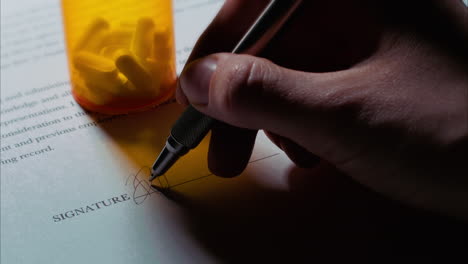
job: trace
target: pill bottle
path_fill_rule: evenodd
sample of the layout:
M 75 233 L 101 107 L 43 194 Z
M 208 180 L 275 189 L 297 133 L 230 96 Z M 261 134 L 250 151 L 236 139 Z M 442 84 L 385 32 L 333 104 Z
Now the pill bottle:
M 87 110 L 107 114 L 121 114 L 148 109 L 165 102 L 173 97 L 176 82 L 174 36 L 172 6 L 172 0 L 61 0 L 68 62 L 72 87 L 72 93 L 76 101 Z

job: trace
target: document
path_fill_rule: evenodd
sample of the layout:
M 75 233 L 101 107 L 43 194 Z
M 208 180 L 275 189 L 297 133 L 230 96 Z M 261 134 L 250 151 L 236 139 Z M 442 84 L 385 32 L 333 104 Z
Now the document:
M 77 105 L 71 96 L 64 42 L 60 1 L 42 0 L 1 0 L 1 233 L 1 263 L 217 263 L 217 257 L 199 243 L 187 226 L 183 207 L 163 194 L 150 188 L 149 177 L 150 167 L 165 143 L 169 130 L 183 109 L 175 101 L 142 113 L 116 116 L 107 116 L 87 112 Z M 207 156 L 209 137 L 194 150 L 184 157 L 161 179 L 163 185 L 189 199 L 203 199 L 204 195 L 220 188 L 235 188 L 244 176 L 234 179 L 222 179 L 212 175 L 207 168 Z M 223 0 L 174 0 L 178 72 L 182 68 L 196 40 L 220 8 Z M 291 164 L 282 152 L 274 146 L 261 133 L 246 173 L 264 183 L 285 186 L 282 177 Z

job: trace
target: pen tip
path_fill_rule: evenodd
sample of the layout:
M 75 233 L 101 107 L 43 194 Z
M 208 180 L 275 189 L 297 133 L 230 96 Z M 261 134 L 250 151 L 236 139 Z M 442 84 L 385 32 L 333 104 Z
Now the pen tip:
M 150 181 L 151 181 L 160 176 L 166 173 L 166 172 L 175 162 L 179 157 L 178 153 L 174 153 L 169 150 L 166 145 L 159 155 L 152 167 Z
M 159 177 L 163 175 L 163 174 L 156 173 L 158 172 L 154 170 L 153 169 L 150 175 L 149 181 L 151 182 L 158 178 Z
M 151 173 L 149 180 L 151 182 L 158 176 L 153 173 Z

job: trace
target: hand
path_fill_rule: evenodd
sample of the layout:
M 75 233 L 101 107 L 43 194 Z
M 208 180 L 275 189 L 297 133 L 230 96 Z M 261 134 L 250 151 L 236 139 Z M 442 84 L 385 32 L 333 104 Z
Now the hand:
M 257 130 L 264 129 L 273 141 L 286 152 L 291 159 L 301 166 L 312 166 L 320 159 L 330 163 L 357 181 L 379 192 L 412 205 L 458 216 L 468 219 L 468 47 L 468 10 L 461 1 L 450 0 L 416 1 L 391 0 L 375 1 L 306 1 L 258 57 L 217 52 L 230 51 L 268 1 L 227 0 L 218 15 L 199 40 L 179 81 L 177 96 L 179 102 L 191 104 L 201 112 L 237 127 L 221 126 L 213 129 L 209 157 L 210 170 L 221 176 L 232 176 L 241 172 L 249 159 Z

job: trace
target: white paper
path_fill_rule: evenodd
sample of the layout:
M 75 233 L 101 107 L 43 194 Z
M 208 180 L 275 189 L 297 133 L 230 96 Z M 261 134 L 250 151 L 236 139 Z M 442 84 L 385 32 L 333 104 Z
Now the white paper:
M 71 99 L 59 6 L 59 1 L 2 0 L 1 5 L 1 263 L 210 263 L 218 261 L 212 253 L 200 245 L 198 240 L 187 230 L 183 210 L 180 205 L 148 189 L 148 168 L 162 148 L 171 126 L 181 112 L 181 107 L 173 103 L 143 113 L 114 117 L 87 114 Z M 201 193 L 211 192 L 222 186 L 235 185 L 247 176 L 229 180 L 210 175 L 206 165 L 207 139 L 200 146 L 179 161 L 167 175 L 168 183 L 188 197 L 200 197 Z M 219 0 L 175 0 L 175 15 L 178 68 L 179 72 L 197 38 L 216 13 L 223 1 Z M 248 170 L 249 176 L 257 179 L 257 183 L 276 188 L 286 188 L 283 177 L 290 164 L 277 148 L 270 144 L 263 134 L 259 138 Z

